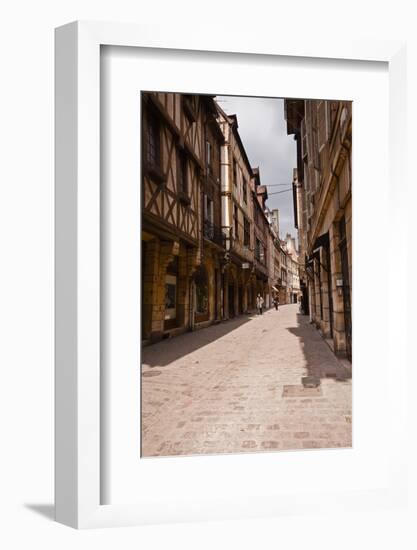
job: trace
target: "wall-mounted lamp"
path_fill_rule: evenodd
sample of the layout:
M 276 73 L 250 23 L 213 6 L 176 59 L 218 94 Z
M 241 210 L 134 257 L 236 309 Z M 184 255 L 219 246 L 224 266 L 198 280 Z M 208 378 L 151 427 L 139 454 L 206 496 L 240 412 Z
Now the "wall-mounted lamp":
M 342 297 L 343 291 L 343 279 L 336 279 L 336 286 L 339 298 L 340 297 Z

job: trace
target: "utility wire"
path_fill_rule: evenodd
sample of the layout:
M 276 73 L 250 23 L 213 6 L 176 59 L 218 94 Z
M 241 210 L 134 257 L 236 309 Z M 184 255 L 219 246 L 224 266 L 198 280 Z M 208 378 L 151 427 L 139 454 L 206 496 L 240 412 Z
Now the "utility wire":
M 269 193 L 268 192 L 268 196 L 278 194 L 284 193 L 292 191 L 292 188 L 288 189 L 280 191 Z

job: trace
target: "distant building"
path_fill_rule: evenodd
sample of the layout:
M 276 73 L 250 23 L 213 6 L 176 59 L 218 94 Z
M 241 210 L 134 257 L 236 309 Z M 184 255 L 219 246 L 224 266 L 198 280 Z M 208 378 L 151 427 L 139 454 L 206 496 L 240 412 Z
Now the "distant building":
M 300 275 L 299 254 L 296 245 L 295 238 L 291 236 L 292 235 L 287 232 L 285 244 L 287 255 L 287 270 L 288 274 L 287 297 L 287 303 L 297 303 L 301 297 L 300 280 Z
M 255 241 L 254 269 L 256 278 L 256 292 L 263 296 L 265 303 L 265 307 L 269 308 L 271 305 L 271 291 L 270 270 L 270 266 L 272 247 L 272 241 L 268 219 L 265 213 L 267 212 L 266 203 L 268 196 L 266 186 L 261 185 L 260 174 L 259 168 L 254 168 L 253 171 L 254 176 L 253 181 L 253 187 Z
M 279 240 L 279 253 L 280 261 L 281 277 L 279 283 L 279 300 L 281 304 L 285 304 L 289 303 L 288 292 L 288 255 L 286 250 L 285 241 Z

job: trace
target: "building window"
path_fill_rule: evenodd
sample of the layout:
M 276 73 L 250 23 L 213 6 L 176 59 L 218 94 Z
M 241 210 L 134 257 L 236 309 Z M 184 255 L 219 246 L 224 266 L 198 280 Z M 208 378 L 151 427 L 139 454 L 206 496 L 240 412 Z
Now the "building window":
M 259 239 L 257 238 L 256 237 L 255 250 L 255 256 L 256 260 L 260 261 L 260 252 L 261 244 Z
M 248 219 L 244 218 L 244 246 L 249 247 L 250 247 L 250 223 Z
M 265 264 L 265 259 L 266 261 L 265 254 L 265 248 L 263 244 L 261 242 L 260 247 L 260 262 L 264 264 Z
M 265 248 L 262 242 L 257 238 L 256 237 L 255 248 L 255 259 L 259 262 L 265 264 L 266 260 L 265 252 Z
M 233 181 L 234 185 L 237 185 L 237 164 L 235 159 L 233 157 Z
M 254 221 L 256 226 L 259 226 L 260 222 L 259 217 L 258 205 L 256 204 L 254 206 Z M 255 203 L 257 202 L 257 200 L 256 198 L 254 199 Z
M 247 181 L 244 177 L 243 182 L 243 200 L 247 205 Z
M 203 203 L 204 209 L 204 215 L 203 236 L 213 241 L 215 237 L 215 230 L 213 222 L 213 201 L 206 195 L 204 195 L 204 199 Z
M 319 139 L 319 120 L 317 106 L 317 102 L 311 104 L 311 112 L 312 134 L 312 155 L 311 160 L 312 158 L 314 168 L 318 171 L 320 170 L 320 165 L 319 146 L 320 148 Z
M 212 175 L 212 146 L 210 142 L 211 141 L 206 141 L 206 167 L 207 173 L 208 175 Z
M 235 204 L 234 209 L 234 235 L 236 240 L 240 239 L 239 238 L 238 229 L 239 225 L 238 220 L 238 208 Z
M 204 216 L 205 220 L 211 223 L 213 223 L 213 201 L 206 195 L 205 194 L 204 212 Z
M 160 131 L 160 124 L 158 119 L 156 115 L 152 112 L 148 112 L 147 123 L 148 129 L 146 143 L 146 158 L 147 164 L 151 167 L 160 167 L 161 161 Z
M 178 192 L 184 194 L 182 195 L 188 196 L 188 167 L 187 156 L 184 150 L 179 150 L 178 155 Z

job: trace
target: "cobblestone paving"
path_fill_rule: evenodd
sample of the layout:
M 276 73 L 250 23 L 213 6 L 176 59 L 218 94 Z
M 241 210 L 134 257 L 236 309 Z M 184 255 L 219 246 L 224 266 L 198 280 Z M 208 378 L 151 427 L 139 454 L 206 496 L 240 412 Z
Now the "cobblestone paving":
M 142 362 L 142 456 L 157 456 L 321 448 L 351 447 L 351 379 L 335 380 L 341 365 L 315 328 L 309 324 L 307 317 L 298 315 L 298 305 L 284 305 L 278 311 L 269 310 L 261 316 L 247 315 L 192 333 L 188 333 L 143 349 Z M 301 377 L 312 374 L 321 378 L 319 389 L 302 388 Z

